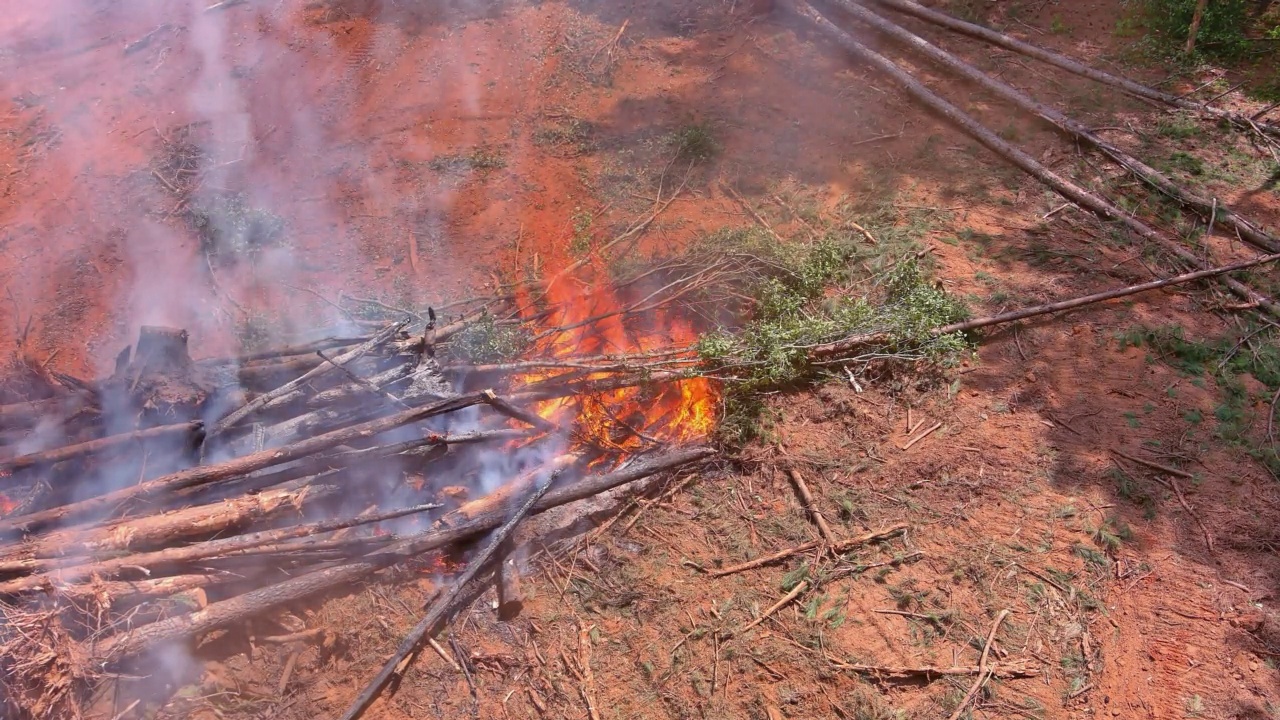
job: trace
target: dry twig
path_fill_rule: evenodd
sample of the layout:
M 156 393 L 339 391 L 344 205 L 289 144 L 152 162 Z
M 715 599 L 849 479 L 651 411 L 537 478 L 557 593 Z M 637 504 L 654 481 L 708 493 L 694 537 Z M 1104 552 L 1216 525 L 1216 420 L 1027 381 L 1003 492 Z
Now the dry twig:
M 950 716 L 948 720 L 958 720 L 964 713 L 967 707 L 981 688 L 993 675 L 993 670 L 988 664 L 991 646 L 1001 625 L 1010 612 L 1009 610 L 1001 610 L 993 624 L 984 645 L 980 660 L 978 674 L 965 696 Z

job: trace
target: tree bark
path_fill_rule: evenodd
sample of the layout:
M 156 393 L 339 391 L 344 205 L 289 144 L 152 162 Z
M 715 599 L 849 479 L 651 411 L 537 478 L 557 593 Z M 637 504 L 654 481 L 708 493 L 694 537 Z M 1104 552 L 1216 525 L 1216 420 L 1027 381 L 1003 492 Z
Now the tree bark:
M 144 550 L 194 538 L 210 537 L 300 509 L 304 503 L 335 495 L 339 488 L 331 485 L 284 490 L 273 490 L 207 505 L 202 505 L 140 518 L 117 521 L 98 527 L 61 530 L 34 537 L 13 548 L 6 562 L 18 561 L 19 557 L 50 558 Z
M 323 362 L 301 376 L 270 392 L 262 394 L 245 405 L 222 418 L 209 429 L 209 438 L 217 436 L 229 429 L 257 410 L 268 407 L 282 397 L 298 389 L 308 382 L 335 369 L 335 364 L 344 364 L 357 359 L 389 340 L 403 327 L 405 323 L 396 323 L 385 328 L 363 344 L 346 352 L 334 359 L 334 363 Z
M 428 636 L 436 632 L 458 608 L 467 586 L 473 582 L 507 540 L 518 524 L 530 513 L 535 503 L 545 495 L 553 481 L 553 477 L 547 477 L 542 484 L 533 488 L 528 498 L 496 532 L 486 545 L 474 558 L 470 559 L 466 569 L 439 600 L 433 604 L 427 613 L 402 641 L 396 651 L 375 678 L 365 688 L 342 717 L 342 720 L 358 720 L 375 700 L 390 681 L 404 659 L 418 650 Z
M 1193 53 L 1204 14 L 1208 4 L 1208 0 L 1198 0 L 1194 10 L 1192 19 L 1189 26 L 1188 35 L 1184 49 L 1185 54 L 1189 55 Z
M 95 649 L 101 657 L 116 662 L 138 654 L 158 645 L 205 633 L 237 622 L 288 603 L 294 602 L 343 584 L 356 582 L 384 568 L 430 551 L 472 538 L 500 526 L 506 518 L 502 508 L 475 517 L 464 526 L 432 531 L 406 539 L 392 547 L 354 562 L 314 572 L 212 604 L 202 610 L 157 622 L 99 642 Z M 535 513 L 582 499 L 630 482 L 710 457 L 715 451 L 705 447 L 692 447 L 672 451 L 632 463 L 627 468 L 553 488 L 533 507 Z
M 82 518 L 98 512 L 105 512 L 125 500 L 141 498 L 237 477 L 263 468 L 288 462 L 349 442 L 372 437 L 397 427 L 485 402 L 484 394 L 475 393 L 449 399 L 313 437 L 283 447 L 266 450 L 215 465 L 197 467 L 164 476 L 99 496 L 23 516 L 8 518 L 0 523 L 0 537 L 37 530 L 53 523 Z
M 858 20 L 896 39 L 1013 104 L 1036 115 L 1069 135 L 1088 142 L 1136 177 L 1214 222 L 1235 229 L 1244 240 L 1269 253 L 1280 252 L 1280 240 L 1235 213 L 1227 206 L 1204 197 L 1179 185 L 1166 175 L 1099 137 L 1088 128 L 1055 109 L 1037 101 L 1025 93 L 985 73 L 961 59 L 851 0 L 833 0 L 836 4 Z
M 78 564 L 53 572 L 11 580 L 0 584 L 0 595 L 12 595 L 45 587 L 66 586 L 92 577 L 111 578 L 128 568 L 144 568 L 148 570 L 213 558 L 233 556 L 250 550 L 297 538 L 316 536 L 346 528 L 380 522 L 437 508 L 439 504 L 427 504 L 391 511 L 335 520 L 298 525 L 281 529 L 261 531 L 250 534 L 142 553 L 136 553 L 95 563 Z M 59 560 L 32 559 L 8 565 L 4 569 L 21 570 L 51 570 Z
M 923 6 L 911 0 L 871 0 L 891 9 L 925 21 L 1044 62 L 1076 75 L 1122 90 L 1132 95 L 1174 107 L 1210 116 L 1216 119 L 1224 119 L 1241 128 L 1255 127 L 1273 134 L 1280 134 L 1280 126 L 1271 123 L 1251 122 L 1248 117 L 1184 99 L 1086 65 L 1074 59 Z
M 0 428 L 11 429 L 24 429 L 35 427 L 44 418 L 62 417 L 83 407 L 84 403 L 83 399 L 76 396 L 65 396 L 0 405 Z
M 202 430 L 203 423 L 194 421 L 156 427 L 99 438 L 88 441 L 15 457 L 0 462 L 0 471 L 13 471 L 37 465 L 46 465 L 90 455 L 133 442 L 143 442 L 170 437 L 193 436 Z
M 1058 175 L 1024 152 L 1009 144 L 969 115 L 934 93 L 893 62 L 868 48 L 833 24 L 803 0 L 792 0 L 796 13 L 809 19 L 832 35 L 845 49 L 888 76 L 919 102 L 940 114 L 996 154 L 1053 189 L 1065 198 L 1092 211 L 1103 219 L 1118 221 L 1143 238 L 1158 245 L 1167 252 L 1180 258 L 1193 267 L 1204 268 L 1202 260 L 1193 252 L 1167 239 L 1144 223 L 1121 210 L 1113 204 Z M 1265 309 L 1274 316 L 1280 318 L 1280 305 L 1231 278 L 1225 278 L 1223 282 L 1236 295 Z

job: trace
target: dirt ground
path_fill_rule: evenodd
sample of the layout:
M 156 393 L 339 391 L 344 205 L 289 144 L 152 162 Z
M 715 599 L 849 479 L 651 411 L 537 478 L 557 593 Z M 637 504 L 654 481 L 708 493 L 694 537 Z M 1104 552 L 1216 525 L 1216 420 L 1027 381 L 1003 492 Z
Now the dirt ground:
M 764 223 L 788 239 L 839 223 L 849 208 L 879 208 L 912 235 L 942 284 L 981 315 L 1151 278 L 1150 256 L 1000 162 L 768 2 L 256 0 L 206 12 L 203 2 L 50 0 L 8 4 L 0 19 L 0 281 L 5 286 L 0 341 L 68 373 L 97 374 L 145 323 L 188 327 L 197 354 L 221 355 L 268 331 L 277 336 L 344 322 L 339 293 L 417 307 L 481 293 L 510 273 L 564 264 L 577 243 L 593 243 L 648 212 L 681 181 L 686 189 L 630 253 L 662 253 L 707 230 Z M 993 659 L 1035 676 L 994 679 L 982 688 L 969 718 L 1280 718 L 1276 479 L 1249 453 L 1266 441 L 1269 392 L 1251 377 L 1234 405 L 1214 381 L 1132 342 L 1136 328 L 1179 328 L 1185 339 L 1208 340 L 1240 332 L 1241 314 L 1208 287 L 1191 285 L 993 331 L 961 367 L 921 374 L 873 367 L 854 388 L 839 375 L 813 390 L 770 397 L 766 437 L 706 473 L 676 477 L 599 533 L 537 553 L 527 570 L 528 605 L 515 621 L 499 622 L 486 595 L 448 631 L 471 666 L 465 675 L 426 651 L 368 717 L 655 718 L 946 718 L 969 690 L 975 676 L 898 675 L 856 669 L 976 666 L 994 623 Z M 432 578 L 403 573 L 302 608 L 200 652 L 201 665 L 179 668 L 125 717 L 329 717 L 341 712 L 417 619 Z M 1139 155 L 1170 163 L 1258 222 L 1280 228 L 1280 196 L 1261 188 L 1271 168 L 1246 139 L 1215 128 L 1180 131 L 1182 120 L 1005 53 L 948 37 L 942 44 L 1106 132 Z M 185 194 L 165 152 L 188 133 L 200 133 L 223 186 L 283 219 L 283 238 L 250 262 L 218 264 L 179 217 L 203 190 Z M 1131 61 L 1118 0 L 1004 3 L 981 9 L 1030 39 L 1158 83 L 1167 75 Z M 955 80 L 920 67 L 952 99 L 1056 169 L 1125 197 L 1138 195 L 1111 167 Z M 817 538 L 785 469 L 802 472 L 837 535 L 848 538 L 905 523 L 906 532 L 859 549 L 844 569 L 813 553 L 722 578 L 706 572 Z M 718 151 L 685 177 L 670 161 L 670 138 L 686 127 L 711 127 Z M 320 626 L 337 632 L 332 646 L 271 646 L 253 638 Z M 727 637 L 803 581 L 819 584 L 749 632 Z M 1172 81 L 1183 92 L 1212 78 L 1205 68 Z M 1248 256 L 1239 243 L 1215 239 L 1220 258 Z M 908 425 L 939 428 L 904 450 Z M 1235 438 L 1214 431 L 1230 420 L 1247 429 Z M 1181 469 L 1163 474 L 1131 457 Z

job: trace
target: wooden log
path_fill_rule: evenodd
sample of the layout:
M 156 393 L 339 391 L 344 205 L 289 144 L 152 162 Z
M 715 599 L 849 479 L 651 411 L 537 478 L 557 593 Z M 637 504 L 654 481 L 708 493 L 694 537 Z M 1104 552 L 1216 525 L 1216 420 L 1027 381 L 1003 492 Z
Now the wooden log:
M 460 527 L 510 504 L 513 498 L 530 492 L 533 486 L 549 474 L 558 474 L 573 466 L 580 458 L 579 454 L 566 453 L 521 474 L 485 496 L 469 502 L 442 516 L 436 523 L 436 527 Z
M 397 427 L 478 404 L 485 401 L 483 394 L 475 393 L 434 403 L 319 435 L 283 447 L 265 450 L 215 465 L 195 467 L 167 475 L 102 495 L 42 511 L 0 521 L 0 538 L 33 531 L 55 523 L 84 518 L 95 513 L 105 512 L 126 500 L 149 497 L 159 494 L 242 476 L 248 473 L 301 458 L 350 442 L 370 438 Z
M 358 397 L 366 392 L 361 386 L 355 383 L 348 383 L 316 393 L 306 400 L 307 407 L 317 408 L 342 402 L 354 397 Z M 379 388 L 383 388 L 388 385 L 406 377 L 412 372 L 413 368 L 412 364 L 406 362 L 387 369 L 368 378 L 368 382 Z
M 115 577 L 125 570 L 142 568 L 149 571 L 153 568 L 172 566 L 219 557 L 226 557 L 297 538 L 312 537 L 347 528 L 389 520 L 438 508 L 438 504 L 433 503 L 378 513 L 364 514 L 354 517 L 298 525 L 148 552 L 135 553 L 94 563 L 76 564 L 52 572 L 11 580 L 0 584 L 0 595 L 11 595 L 47 587 L 63 586 L 94 577 L 105 578 Z M 24 561 L 29 569 L 52 570 L 49 564 L 40 565 L 41 560 Z
M 533 413 L 514 405 L 498 396 L 491 391 L 485 391 L 487 403 L 496 410 L 507 416 L 520 421 L 545 432 L 551 432 L 558 429 L 556 425 Z
M 1068 200 L 1088 209 L 1104 219 L 1119 222 L 1144 239 L 1197 268 L 1204 269 L 1204 262 L 1196 253 L 1168 239 L 1128 213 L 1071 181 L 1058 175 L 1026 153 L 1013 146 L 954 105 L 935 94 L 896 64 L 857 41 L 818 12 L 805 0 L 793 0 L 792 5 L 798 14 L 810 20 L 829 33 L 846 50 L 892 79 L 917 101 L 946 118 L 960 129 L 999 156 L 1051 188 Z M 1223 278 L 1227 288 L 1247 302 L 1255 304 L 1280 319 L 1280 305 L 1233 279 Z
M 30 429 L 46 419 L 61 419 L 83 408 L 85 403 L 83 398 L 75 396 L 50 398 L 0 405 L 0 427 L 9 430 Z
M 521 585 L 520 570 L 515 561 L 509 553 L 504 553 L 504 559 L 497 571 L 497 590 L 498 600 L 497 615 L 499 620 L 508 622 L 517 618 L 524 606 L 524 596 Z
M 203 422 L 194 421 L 161 426 L 103 437 L 88 441 L 15 457 L 0 462 L 0 471 L 11 471 L 39 465 L 47 465 L 88 456 L 136 442 L 143 443 L 168 438 L 180 438 L 191 447 L 198 445 L 197 440 L 202 440 Z
M 403 661 L 418 651 L 427 637 L 435 634 L 460 607 L 459 602 L 467 586 L 475 580 L 500 548 L 508 547 L 507 540 L 516 527 L 533 510 L 535 503 L 544 496 L 553 483 L 549 476 L 541 485 L 535 487 L 526 500 L 494 534 L 487 544 L 474 558 L 470 559 L 466 569 L 439 600 L 432 605 L 427 613 L 402 641 L 396 651 L 378 674 L 365 688 L 344 714 L 341 720 L 358 720 L 377 698 L 401 667 Z
M 209 430 L 209 436 L 214 438 L 242 421 L 257 410 L 265 408 L 311 381 L 333 370 L 335 364 L 323 362 L 301 376 L 270 392 L 263 394 L 219 420 Z M 390 339 L 403 327 L 405 323 L 396 323 L 385 328 L 363 344 L 342 354 L 335 359 L 335 363 L 344 364 L 359 358 Z
M 163 620 L 98 642 L 94 649 L 99 657 L 115 662 L 126 659 L 157 645 L 199 635 L 243 620 L 288 603 L 294 602 L 335 587 L 359 581 L 382 569 L 427 552 L 475 537 L 502 525 L 506 517 L 502 508 L 473 518 L 466 526 L 431 531 L 408 538 L 385 550 L 353 562 L 313 572 L 232 598 L 214 603 L 199 611 Z M 618 486 L 710 457 L 715 451 L 705 447 L 691 447 L 671 451 L 635 461 L 624 469 L 563 484 L 550 490 L 533 508 L 535 513 L 592 496 Z
M 285 490 L 272 490 L 212 504 L 192 507 L 140 518 L 116 521 L 97 527 L 59 530 L 28 539 L 13 549 L 15 554 L 33 558 L 49 558 L 75 556 L 90 556 L 109 553 L 150 549 L 194 538 L 205 538 L 297 511 L 306 503 L 336 495 L 339 488 L 333 484 Z M 7 560 L 19 559 L 11 556 Z
M 1274 254 L 1215 268 L 1188 273 L 1168 278 L 1101 292 L 1080 297 L 950 324 L 930 331 L 932 338 L 958 332 L 966 332 L 986 327 L 1071 309 L 1174 285 L 1181 284 L 1280 260 L 1280 254 Z M 869 345 L 890 340 L 890 335 L 886 333 L 866 333 L 811 347 L 808 351 L 809 359 L 816 360 L 835 357 L 858 352 Z
M 327 473 L 338 472 L 350 467 L 397 455 L 412 456 L 415 464 L 421 465 L 441 457 L 451 446 L 517 440 L 529 437 L 529 431 L 505 428 L 461 433 L 429 433 L 413 439 L 397 443 L 336 451 L 303 458 L 281 468 L 252 474 L 176 492 L 186 500 L 210 497 L 223 498 L 249 492 L 257 492 L 268 487 L 305 478 L 309 482 L 314 482 Z
M 1121 90 L 1135 96 L 1219 119 L 1224 119 L 1239 127 L 1248 129 L 1254 127 L 1272 134 L 1280 134 L 1280 125 L 1252 121 L 1248 117 L 1178 97 L 1086 65 L 1075 59 L 923 6 L 911 0 L 871 0 L 893 10 L 1041 61 L 1071 73 Z
M 820 547 L 829 541 L 824 540 L 814 540 L 732 566 L 708 572 L 710 577 L 721 577 L 768 565 Z M 855 547 L 892 538 L 906 531 L 908 527 L 906 524 L 899 524 L 854 538 L 828 545 L 827 551 L 837 554 L 843 553 Z
M 1280 253 L 1280 240 L 1236 213 L 1227 205 L 1205 197 L 1175 182 L 1171 178 L 1095 134 L 1087 127 L 1055 109 L 1037 101 L 1025 93 L 983 72 L 967 62 L 864 7 L 853 0 L 834 0 L 835 4 L 858 20 L 922 53 L 931 59 L 1020 108 L 1035 114 L 1068 135 L 1090 144 L 1142 181 L 1197 212 L 1205 219 L 1236 230 L 1242 239 L 1269 253 Z
M 252 363 L 258 363 L 265 360 L 275 360 L 297 356 L 313 356 L 317 350 L 328 350 L 338 348 L 345 348 L 367 342 L 372 336 L 358 336 L 354 337 L 339 337 L 327 338 L 294 346 L 288 346 L 231 357 L 201 359 L 196 361 L 197 365 L 207 366 L 232 365 L 243 368 Z
M 200 573 L 134 580 L 111 581 L 97 580 L 82 584 L 52 587 L 52 591 L 58 595 L 78 603 L 91 601 L 105 607 L 117 602 L 128 600 L 134 601 L 154 597 L 166 597 L 179 593 L 207 587 L 218 582 L 240 579 L 240 576 L 229 576 L 213 573 Z
M 1011 679 L 1037 677 L 1041 674 L 1037 669 L 1020 662 L 1014 663 L 994 663 L 984 669 L 977 666 L 883 666 L 834 662 L 833 666 L 838 669 L 855 673 L 879 680 L 916 681 L 922 680 L 927 681 L 937 678 L 978 675 L 983 672 L 990 672 L 991 676 L 1003 679 Z

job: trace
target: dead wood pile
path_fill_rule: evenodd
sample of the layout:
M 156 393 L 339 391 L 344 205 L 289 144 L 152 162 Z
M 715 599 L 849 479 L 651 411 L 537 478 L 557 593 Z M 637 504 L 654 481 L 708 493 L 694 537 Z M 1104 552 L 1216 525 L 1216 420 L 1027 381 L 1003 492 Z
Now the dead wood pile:
M 652 441 L 662 430 L 633 417 L 585 433 L 567 409 L 603 386 L 633 388 L 635 401 L 657 397 L 682 378 L 601 355 L 566 363 L 554 358 L 525 360 L 540 371 L 486 369 L 450 351 L 448 340 L 488 315 L 475 312 L 440 329 L 431 318 L 411 332 L 408 320 L 384 323 L 369 335 L 330 339 L 232 358 L 192 361 L 185 331 L 146 326 L 134 347 L 121 353 L 111 376 L 93 382 L 49 372 L 35 362 L 20 363 L 0 387 L 6 434 L 0 436 L 0 702 L 5 717 L 75 716 L 101 677 L 144 661 L 151 652 L 177 642 L 192 647 L 214 631 L 242 627 L 246 621 L 308 598 L 348 592 L 393 565 L 410 578 L 416 569 L 439 572 L 441 555 L 467 563 L 470 576 L 489 571 L 484 557 L 470 555 L 476 542 L 508 521 L 518 506 L 531 515 L 708 458 L 713 453 L 690 433 L 671 433 L 666 441 Z

